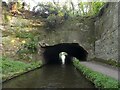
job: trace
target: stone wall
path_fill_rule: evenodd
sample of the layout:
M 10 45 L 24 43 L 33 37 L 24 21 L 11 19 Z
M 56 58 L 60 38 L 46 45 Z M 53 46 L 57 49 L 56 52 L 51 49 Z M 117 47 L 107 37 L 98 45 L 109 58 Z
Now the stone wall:
M 54 30 L 49 30 L 49 32 L 45 31 L 43 31 L 45 32 L 41 31 L 40 40 L 42 42 L 44 42 L 50 45 L 54 45 L 60 43 L 79 43 L 79 45 L 80 45 L 85 49 L 88 51 L 89 55 L 88 54 L 88 59 L 93 58 L 94 54 L 94 19 L 90 18 L 86 18 L 76 17 L 78 18 L 70 19 L 67 21 L 65 23 Z
M 116 2 L 111 2 L 107 4 L 106 5 L 101 11 L 99 16 L 98 14 L 98 17 L 96 18 L 95 25 L 95 35 L 96 39 L 95 44 L 95 57 L 100 58 L 106 60 L 118 60 L 118 3 Z
M 118 30 L 120 30 L 120 3 L 119 1 L 118 10 Z M 118 53 L 120 53 L 120 32 L 118 32 Z M 120 54 L 118 54 L 118 59 L 120 63 Z

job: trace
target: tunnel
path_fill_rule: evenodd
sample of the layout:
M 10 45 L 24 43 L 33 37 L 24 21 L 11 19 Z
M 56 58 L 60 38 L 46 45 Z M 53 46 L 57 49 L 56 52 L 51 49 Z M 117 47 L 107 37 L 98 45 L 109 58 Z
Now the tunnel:
M 61 64 L 62 63 L 62 59 L 61 61 L 59 54 L 62 52 L 64 52 L 68 54 L 66 55 L 65 56 L 65 64 L 67 64 L 71 63 L 73 59 L 71 58 L 75 57 L 81 61 L 86 61 L 87 59 L 88 52 L 82 47 L 77 43 L 61 43 L 59 44 L 54 45 L 50 46 L 46 46 L 48 45 L 42 46 L 41 44 L 41 48 L 44 48 L 43 56 L 45 60 L 46 63 L 51 64 Z

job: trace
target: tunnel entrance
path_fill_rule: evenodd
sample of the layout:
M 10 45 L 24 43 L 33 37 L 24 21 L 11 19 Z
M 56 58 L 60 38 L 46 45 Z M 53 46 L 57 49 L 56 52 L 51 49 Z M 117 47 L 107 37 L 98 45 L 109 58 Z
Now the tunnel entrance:
M 71 63 L 73 59 L 71 58 L 75 57 L 81 61 L 86 61 L 87 59 L 88 52 L 82 47 L 77 43 L 61 43 L 59 44 L 58 44 L 50 46 L 44 45 L 46 44 L 42 45 L 40 43 L 41 48 L 44 48 L 43 56 L 45 60 L 45 63 L 52 64 L 63 64 L 61 63 L 66 64 L 70 64 Z

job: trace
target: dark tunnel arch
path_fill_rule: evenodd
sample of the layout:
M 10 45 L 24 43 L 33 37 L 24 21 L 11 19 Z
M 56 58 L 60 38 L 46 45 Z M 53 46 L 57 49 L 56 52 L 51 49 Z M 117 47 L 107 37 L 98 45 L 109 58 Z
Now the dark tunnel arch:
M 58 44 L 50 46 L 43 46 L 41 45 L 42 48 L 44 48 L 43 56 L 45 60 L 46 63 L 54 63 L 58 64 L 62 62 L 61 61 L 59 57 L 59 53 L 64 52 L 66 52 L 68 54 L 65 60 L 67 62 L 65 63 L 71 62 L 73 56 L 74 57 L 75 57 L 81 61 L 86 61 L 87 59 L 88 52 L 82 47 L 77 43 L 62 43 Z

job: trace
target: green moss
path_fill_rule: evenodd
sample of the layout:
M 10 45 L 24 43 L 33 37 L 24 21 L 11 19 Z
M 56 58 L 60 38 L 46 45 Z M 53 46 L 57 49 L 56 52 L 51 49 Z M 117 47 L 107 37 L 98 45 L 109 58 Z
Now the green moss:
M 92 82 L 94 83 L 97 88 L 103 88 L 101 89 L 108 88 L 112 88 L 112 89 L 113 90 L 113 88 L 116 88 L 120 87 L 120 83 L 118 83 L 118 81 L 108 76 L 102 74 L 98 72 L 92 70 L 83 65 L 78 61 L 80 60 L 74 60 L 73 64 L 74 64 L 75 67 L 83 73 L 86 77 L 87 78 Z

